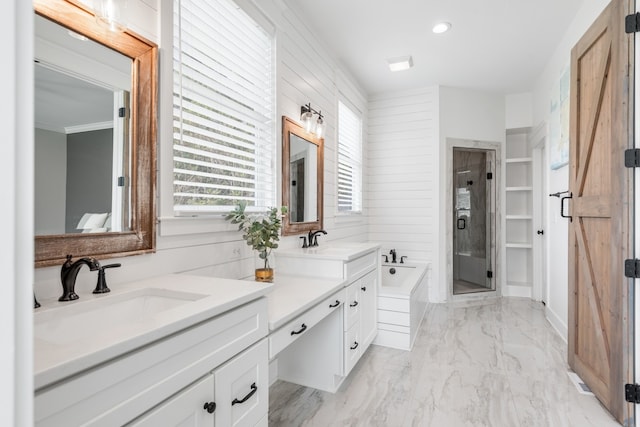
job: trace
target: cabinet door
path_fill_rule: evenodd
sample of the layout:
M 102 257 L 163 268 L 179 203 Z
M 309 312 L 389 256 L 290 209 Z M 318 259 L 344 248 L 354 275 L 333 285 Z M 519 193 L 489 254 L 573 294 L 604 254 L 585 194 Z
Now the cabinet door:
M 197 427 L 206 426 L 211 427 L 215 425 L 215 411 L 211 414 L 206 408 L 216 408 L 208 406 L 214 403 L 214 376 L 208 375 L 204 378 L 175 395 L 146 414 L 129 424 L 130 426 L 141 427 L 171 426 L 180 427 Z
M 372 271 L 361 279 L 358 284 L 360 292 L 360 300 L 361 304 L 360 313 L 360 325 L 361 331 L 360 336 L 363 346 L 368 346 L 376 336 L 377 330 L 377 271 Z
M 217 407 L 215 414 L 217 426 L 237 426 L 254 427 L 268 412 L 268 389 L 269 385 L 268 372 L 268 341 L 264 339 L 257 344 L 235 357 L 219 368 L 214 371 L 215 383 L 215 391 Z
M 348 331 L 344 333 L 344 376 L 348 375 L 359 359 L 362 353 L 362 349 L 360 341 L 360 327 L 359 323 L 355 323 Z
M 345 307 L 344 310 L 344 326 L 346 332 L 348 330 L 359 321 L 361 308 L 360 293 L 360 286 L 361 280 L 358 280 L 353 283 L 347 287 Z

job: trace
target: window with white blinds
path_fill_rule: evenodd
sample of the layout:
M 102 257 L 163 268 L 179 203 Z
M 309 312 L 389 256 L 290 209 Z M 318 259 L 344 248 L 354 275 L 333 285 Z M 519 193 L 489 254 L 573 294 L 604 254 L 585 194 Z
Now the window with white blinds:
M 173 73 L 173 117 L 174 211 L 187 213 L 224 211 L 242 201 L 246 202 L 248 207 L 264 208 L 275 204 L 273 94 L 274 90 L 273 63 L 273 37 L 231 0 L 174 0 Z
M 339 101 L 338 110 L 338 169 L 337 188 L 338 199 L 337 204 L 339 213 L 357 213 L 362 212 L 362 118 L 343 103 Z

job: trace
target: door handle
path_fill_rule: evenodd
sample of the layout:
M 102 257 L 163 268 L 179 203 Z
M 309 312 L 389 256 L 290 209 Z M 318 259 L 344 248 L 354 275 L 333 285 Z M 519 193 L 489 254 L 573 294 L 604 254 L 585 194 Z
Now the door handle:
M 257 387 L 255 382 L 250 386 L 251 390 L 245 397 L 241 399 L 235 398 L 232 402 L 232 406 L 236 405 L 237 404 L 241 404 L 245 402 L 254 395 L 257 390 Z
M 291 331 L 291 336 L 301 334 L 303 332 L 307 329 L 307 325 L 303 323 L 298 331 Z
M 569 218 L 570 220 L 571 223 L 572 221 L 572 216 L 564 214 L 564 201 L 567 199 L 571 199 L 572 197 L 572 193 L 569 193 L 569 196 L 565 196 L 561 198 L 561 209 L 560 214 L 562 218 Z
M 466 228 L 466 220 L 463 218 L 458 218 L 457 221 L 457 229 L 462 230 Z
M 543 235 L 544 234 L 544 230 L 537 230 L 537 234 L 539 235 Z

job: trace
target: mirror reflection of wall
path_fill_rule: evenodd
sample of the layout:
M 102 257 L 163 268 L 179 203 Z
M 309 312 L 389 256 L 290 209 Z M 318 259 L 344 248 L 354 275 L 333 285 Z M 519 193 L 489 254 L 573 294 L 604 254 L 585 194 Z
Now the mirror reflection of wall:
M 290 154 L 289 158 L 290 166 L 290 196 L 289 205 L 290 223 L 312 222 L 318 220 L 317 199 L 317 183 L 316 179 L 317 173 L 317 145 L 309 142 L 294 134 L 290 134 Z
M 34 103 L 35 139 L 35 235 L 94 232 L 123 231 L 129 230 L 129 190 L 126 186 L 129 169 L 129 135 L 128 104 L 131 87 L 131 59 L 99 44 L 82 37 L 40 16 L 36 16 Z

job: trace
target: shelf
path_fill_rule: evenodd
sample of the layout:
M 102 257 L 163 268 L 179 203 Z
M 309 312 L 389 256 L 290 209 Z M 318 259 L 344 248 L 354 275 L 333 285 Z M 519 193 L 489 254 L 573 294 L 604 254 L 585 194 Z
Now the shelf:
M 522 157 L 520 158 L 509 158 L 505 159 L 506 164 L 519 163 L 530 163 L 532 162 L 532 158 L 530 157 Z
M 505 247 L 508 248 L 528 249 L 532 249 L 532 244 L 530 243 L 506 243 Z
M 523 191 L 532 191 L 532 187 L 530 186 L 521 186 L 517 187 L 506 187 L 506 191 L 508 192 Z
M 531 220 L 533 219 L 532 215 L 506 215 L 505 218 L 507 220 Z

